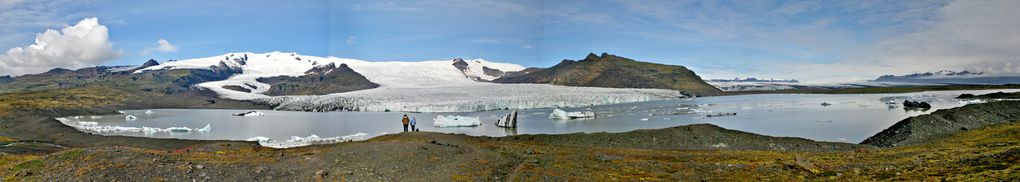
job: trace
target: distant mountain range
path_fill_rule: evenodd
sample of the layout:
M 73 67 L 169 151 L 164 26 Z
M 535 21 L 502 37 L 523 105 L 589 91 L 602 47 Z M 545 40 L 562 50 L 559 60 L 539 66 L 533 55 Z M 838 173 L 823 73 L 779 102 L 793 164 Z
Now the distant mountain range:
M 682 66 L 658 64 L 638 61 L 605 53 L 598 55 L 591 53 L 583 59 L 578 61 L 570 60 L 564 60 L 553 67 L 542 69 L 527 69 L 525 73 L 510 73 L 492 81 L 498 83 L 544 83 L 557 85 L 623 88 L 654 88 L 678 90 L 694 95 L 719 95 L 722 91 L 708 84 L 692 71 Z
M 799 83 L 799 81 L 794 79 L 775 79 L 771 78 L 765 79 L 760 79 L 752 77 L 748 77 L 750 78 L 745 78 L 723 79 L 712 79 L 708 81 L 711 82 L 762 82 L 781 83 Z
M 557 85 L 620 88 L 651 88 L 670 89 L 695 95 L 716 95 L 722 92 L 707 84 L 693 72 L 682 66 L 678 66 L 641 62 L 604 53 L 600 56 L 592 54 L 580 61 L 565 60 L 558 65 L 548 68 L 525 68 L 517 64 L 489 62 L 481 59 L 467 60 L 458 58 L 453 60 L 412 62 L 372 62 L 342 58 L 305 56 L 292 53 L 273 52 L 260 54 L 252 53 L 230 53 L 212 57 L 160 62 L 150 59 L 140 66 L 101 66 L 71 70 L 57 68 L 44 73 L 26 75 L 15 77 L 6 76 L 0 77 L 0 93 L 78 87 L 89 85 L 98 85 L 153 93 L 169 94 L 199 90 L 212 91 L 225 98 L 242 100 L 284 95 L 322 95 L 383 87 L 392 88 L 427 88 L 502 83 L 540 83 Z
M 1002 75 L 988 74 L 980 72 L 961 71 L 959 72 L 942 70 L 944 71 L 919 73 L 898 76 L 892 75 L 884 75 L 872 81 L 879 82 L 896 82 L 919 83 L 944 84 L 986 85 L 1019 84 L 1020 84 L 1020 76 L 1014 75 Z

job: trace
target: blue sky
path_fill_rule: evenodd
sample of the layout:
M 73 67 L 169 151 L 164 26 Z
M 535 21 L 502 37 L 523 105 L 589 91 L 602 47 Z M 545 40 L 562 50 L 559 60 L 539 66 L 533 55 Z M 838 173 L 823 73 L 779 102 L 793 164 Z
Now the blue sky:
M 115 59 L 101 61 L 102 65 L 138 64 L 150 58 L 160 60 L 205 57 L 231 52 L 292 51 L 307 55 L 344 57 L 374 61 L 411 61 L 457 58 L 481 58 L 493 61 L 511 62 L 531 67 L 549 67 L 564 59 L 580 59 L 590 52 L 606 52 L 638 60 L 688 66 L 705 77 L 718 78 L 745 76 L 789 78 L 813 81 L 835 81 L 869 79 L 882 74 L 901 74 L 913 72 L 962 69 L 1008 73 L 1019 72 L 1015 51 L 1003 47 L 1020 46 L 1020 38 L 1015 38 L 1019 26 L 1011 18 L 1017 1 L 958 1 L 940 0 L 918 1 L 719 1 L 700 0 L 668 1 L 548 1 L 526 0 L 499 1 L 477 0 L 363 1 L 348 0 L 290 1 L 114 1 L 96 0 L 74 1 L 38 1 L 0 0 L 0 33 L 10 35 L 0 39 L 0 50 L 31 45 L 36 33 L 71 25 L 85 18 L 95 17 L 109 29 L 109 39 L 115 51 L 123 50 Z M 152 51 L 161 38 L 174 46 L 174 51 Z

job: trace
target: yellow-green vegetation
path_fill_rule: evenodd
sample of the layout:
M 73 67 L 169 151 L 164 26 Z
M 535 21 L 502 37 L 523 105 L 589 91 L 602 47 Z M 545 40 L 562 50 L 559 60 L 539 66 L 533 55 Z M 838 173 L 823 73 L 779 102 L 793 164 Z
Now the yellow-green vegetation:
M 594 181 L 617 180 L 637 181 L 714 180 L 831 180 L 866 181 L 870 180 L 915 181 L 999 179 L 1020 179 L 1020 123 L 1013 122 L 965 132 L 934 143 L 904 147 L 876 150 L 863 150 L 848 152 L 791 152 L 723 150 L 646 150 L 615 148 L 597 148 L 556 146 L 527 143 L 516 143 L 512 145 L 490 144 L 491 147 L 515 150 L 531 151 L 538 160 L 525 164 L 516 170 L 516 180 L 531 181 L 546 179 L 550 176 L 557 176 L 570 181 Z
M 66 89 L 37 91 L 0 94 L 0 116 L 4 116 L 8 112 L 21 109 L 42 110 L 66 110 L 92 108 L 109 106 L 125 100 L 128 94 L 122 91 L 105 87 L 93 86 L 82 87 Z
M 41 161 L 37 160 L 42 156 L 32 155 L 16 155 L 12 154 L 0 153 L 0 170 L 0 176 L 7 181 L 15 181 L 16 178 L 14 177 L 12 172 L 21 169 L 41 166 Z
M 270 171 L 292 170 L 307 173 L 296 177 L 301 179 L 321 177 L 310 174 L 319 169 L 329 172 L 327 179 L 344 179 L 347 174 L 363 175 L 363 168 L 345 169 L 350 165 L 369 164 L 365 168 L 382 172 L 402 167 L 389 165 L 422 162 L 434 167 L 464 157 L 473 156 L 474 158 L 456 162 L 456 167 L 446 166 L 439 171 L 448 171 L 447 176 L 433 179 L 463 181 L 493 180 L 494 173 L 509 181 L 701 181 L 790 181 L 809 180 L 862 181 L 1015 180 L 1020 178 L 1020 121 L 966 131 L 928 144 L 882 149 L 862 149 L 855 151 L 823 152 L 789 152 L 758 150 L 654 150 L 608 147 L 581 147 L 545 144 L 541 141 L 498 139 L 444 134 L 410 134 L 388 135 L 363 142 L 285 149 L 270 149 L 234 143 L 195 146 L 170 151 L 133 148 L 107 147 L 65 150 L 42 158 L 35 156 L 0 156 L 8 170 L 0 173 L 9 180 L 36 179 L 26 172 L 43 171 L 50 173 L 69 171 L 81 178 L 87 178 L 101 171 L 127 172 L 138 167 L 149 168 L 171 167 L 160 172 L 189 174 L 199 164 L 203 164 L 206 172 L 226 170 L 225 174 L 234 174 L 238 171 L 250 172 L 255 169 Z M 365 158 L 365 155 L 375 155 L 382 158 Z M 377 161 L 387 164 L 373 167 Z M 438 170 L 426 167 L 425 172 Z M 369 153 L 351 153 L 357 151 Z M 155 178 L 167 176 L 149 176 Z

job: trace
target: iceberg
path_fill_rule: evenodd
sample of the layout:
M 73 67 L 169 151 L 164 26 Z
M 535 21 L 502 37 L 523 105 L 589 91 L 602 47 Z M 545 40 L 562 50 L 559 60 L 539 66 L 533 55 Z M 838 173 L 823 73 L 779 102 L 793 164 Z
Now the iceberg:
M 495 125 L 498 127 L 509 128 L 516 128 L 517 126 L 517 115 L 518 111 L 515 110 L 506 116 L 501 118 L 497 121 Z
M 191 132 L 192 130 L 192 129 L 185 127 L 171 127 L 166 129 L 167 132 L 176 133 L 182 133 Z
M 249 138 L 248 141 L 257 141 L 262 146 L 274 148 L 288 148 L 324 144 L 328 144 L 344 142 L 356 141 L 365 140 L 369 138 L 369 134 L 360 132 L 352 135 L 341 136 L 335 137 L 328 137 L 324 138 L 313 134 L 307 137 L 293 136 L 289 140 L 283 141 L 277 141 L 270 139 L 266 137 L 257 137 Z
M 438 115 L 434 120 L 434 127 L 465 127 L 476 126 L 481 125 L 480 119 L 478 117 L 456 116 L 451 115 L 449 116 Z
M 211 125 L 209 124 L 208 123 L 205 127 L 194 130 L 197 132 L 210 132 L 211 130 Z
M 255 111 L 249 111 L 247 112 L 241 113 L 237 113 L 233 114 L 233 116 L 250 117 L 260 116 L 264 116 L 264 114 L 263 112 Z
M 258 142 L 268 141 L 272 140 L 267 137 L 259 136 L 256 137 L 254 137 L 244 140 L 247 141 L 256 141 Z
M 590 109 L 586 111 L 578 112 L 569 112 L 562 110 L 558 109 L 554 109 L 550 115 L 549 118 L 554 119 L 569 120 L 568 119 L 591 118 L 595 118 L 596 114 L 592 111 Z
M 172 127 L 166 128 L 144 127 L 136 127 L 114 126 L 101 126 L 96 122 L 78 122 L 76 126 L 72 125 L 74 127 L 79 130 L 83 131 L 87 131 L 99 133 L 142 133 L 147 135 L 151 134 L 160 133 L 179 133 L 202 132 L 211 132 L 211 127 L 209 123 L 204 128 L 193 129 L 186 127 Z

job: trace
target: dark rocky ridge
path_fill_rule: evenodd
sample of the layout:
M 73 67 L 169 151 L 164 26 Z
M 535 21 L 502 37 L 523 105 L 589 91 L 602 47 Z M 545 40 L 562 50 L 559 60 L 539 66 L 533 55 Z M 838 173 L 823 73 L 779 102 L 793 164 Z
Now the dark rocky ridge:
M 972 104 L 957 108 L 939 110 L 929 114 L 912 117 L 902 120 L 892 126 L 865 140 L 861 144 L 871 145 L 881 147 L 892 147 L 919 144 L 946 137 L 952 134 L 965 130 L 976 129 L 992 125 L 1011 122 L 1020 119 L 1020 101 L 1002 101 L 980 104 Z
M 683 66 L 667 65 L 637 61 L 605 53 L 600 56 L 593 53 L 581 61 L 565 60 L 555 66 L 542 70 L 531 69 L 529 73 L 510 73 L 493 81 L 499 83 L 545 83 L 557 85 L 576 86 L 608 87 L 615 88 L 648 88 L 671 89 L 694 95 L 718 95 L 722 93 L 719 89 L 708 84 L 692 71 Z
M 283 76 L 257 79 L 257 81 L 271 85 L 269 90 L 264 94 L 277 96 L 280 95 L 320 95 L 345 92 L 375 88 L 380 85 L 373 83 L 363 76 L 344 64 L 337 66 L 333 63 L 329 64 L 318 66 L 305 72 L 305 75 L 297 77 Z

